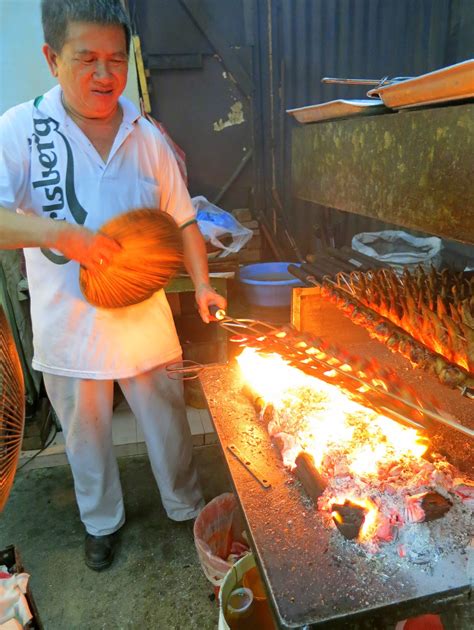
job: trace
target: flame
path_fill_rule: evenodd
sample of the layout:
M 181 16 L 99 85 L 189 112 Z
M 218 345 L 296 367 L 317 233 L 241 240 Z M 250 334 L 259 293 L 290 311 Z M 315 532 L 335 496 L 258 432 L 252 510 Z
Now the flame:
M 359 533 L 358 540 L 363 541 L 369 540 L 373 537 L 374 531 L 377 525 L 378 509 L 376 505 L 370 499 L 366 498 L 364 499 L 360 499 L 352 500 L 352 502 L 361 507 L 366 511 L 364 520 Z
M 278 354 L 261 354 L 250 348 L 245 348 L 237 359 L 243 378 L 264 401 L 274 407 L 276 420 L 270 431 L 292 435 L 292 448 L 285 453 L 284 462 L 291 467 L 295 466 L 293 458 L 302 450 L 312 455 L 315 465 L 325 480 L 339 479 L 333 488 L 344 485 L 344 492 L 333 490 L 319 503 L 320 509 L 331 511 L 330 507 L 334 502 L 343 503 L 346 499 L 364 508 L 366 515 L 358 538 L 362 541 L 369 540 L 374 534 L 379 523 L 380 508 L 369 498 L 360 496 L 360 490 L 366 488 L 369 495 L 368 484 L 376 480 L 379 472 L 389 470 L 403 461 L 419 460 L 427 448 L 427 444 L 415 429 L 409 428 L 350 399 L 337 385 L 337 378 L 330 384 L 304 373 L 292 366 Z
M 340 495 L 337 499 L 333 501 L 333 504 L 343 504 L 347 500 L 354 505 L 358 506 L 364 510 L 364 520 L 361 526 L 357 539 L 360 542 L 371 540 L 377 527 L 379 511 L 374 502 L 369 498 L 363 498 L 351 496 L 344 496 Z M 344 522 L 339 512 L 334 510 L 330 513 L 333 518 L 340 523 Z

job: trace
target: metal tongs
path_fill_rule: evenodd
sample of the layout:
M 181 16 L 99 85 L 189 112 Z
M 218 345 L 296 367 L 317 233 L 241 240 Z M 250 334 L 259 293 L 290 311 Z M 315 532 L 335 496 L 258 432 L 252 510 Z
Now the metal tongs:
M 236 319 L 229 317 L 224 309 L 219 308 L 214 305 L 210 305 L 209 310 L 211 317 L 211 321 L 217 322 L 220 326 L 238 337 L 231 338 L 231 341 L 241 343 L 246 337 L 263 338 L 268 335 L 277 333 L 279 329 L 268 323 L 253 319 Z M 199 377 L 199 374 L 205 369 L 226 365 L 221 362 L 204 364 L 190 360 L 184 360 L 169 364 L 165 368 L 170 379 L 193 380 Z
M 233 334 L 230 340 L 243 346 L 248 346 L 265 353 L 275 352 L 284 358 L 291 365 L 310 375 L 349 391 L 352 397 L 362 404 L 367 404 L 377 412 L 390 417 L 406 425 L 423 430 L 429 429 L 433 422 L 442 423 L 472 438 L 474 437 L 474 431 L 441 412 L 436 404 L 420 400 L 418 394 L 410 387 L 403 383 L 393 370 L 381 367 L 374 361 L 351 356 L 333 344 L 329 345 L 319 339 L 305 333 L 301 333 L 291 326 L 276 327 L 266 322 L 253 319 L 236 319 L 229 317 L 223 309 L 211 306 L 210 311 L 212 317 L 225 329 Z M 200 372 L 207 368 L 225 365 L 221 363 L 201 364 L 191 360 L 167 365 L 166 370 L 171 378 L 182 378 L 186 380 L 197 378 Z M 360 370 L 359 364 L 363 364 L 363 377 Z M 354 368 L 348 371 L 347 367 L 352 363 Z M 337 384 L 334 377 L 337 372 Z
M 368 92 L 367 95 L 372 98 L 379 98 L 377 91 L 380 88 L 399 83 L 414 78 L 412 77 L 398 77 L 390 78 L 386 76 L 379 79 L 347 78 L 341 78 L 325 77 L 321 79 L 321 83 L 330 84 L 359 85 L 376 86 Z

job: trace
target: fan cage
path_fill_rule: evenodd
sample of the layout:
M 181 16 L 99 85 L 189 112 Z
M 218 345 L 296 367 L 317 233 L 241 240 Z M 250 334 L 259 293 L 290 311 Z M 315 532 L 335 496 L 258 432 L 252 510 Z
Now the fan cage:
M 0 512 L 2 512 L 12 487 L 20 453 L 23 435 L 25 411 L 24 384 L 23 375 L 20 361 L 13 337 L 7 319 L 3 310 L 0 305 Z

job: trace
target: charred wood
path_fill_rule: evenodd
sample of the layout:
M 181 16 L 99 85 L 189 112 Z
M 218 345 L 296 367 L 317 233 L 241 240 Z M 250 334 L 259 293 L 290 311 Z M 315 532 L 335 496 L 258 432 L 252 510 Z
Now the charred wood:
M 421 506 L 425 514 L 424 521 L 430 521 L 438 519 L 444 516 L 452 506 L 452 502 L 436 492 L 432 491 L 425 494 L 421 500 Z
M 348 539 L 352 540 L 358 537 L 360 530 L 365 518 L 365 509 L 346 500 L 343 504 L 333 504 L 332 506 L 333 519 L 336 526 L 343 536 Z
M 272 443 L 275 447 L 281 459 L 283 459 L 283 454 L 285 446 L 285 441 L 282 437 L 277 434 L 271 437 L 271 441 Z
M 259 395 L 252 389 L 250 385 L 246 384 L 242 387 L 242 392 L 245 396 L 252 404 L 255 410 L 258 414 L 260 419 L 267 423 L 271 421 L 273 417 L 274 411 L 273 405 L 271 403 L 267 403 L 264 398 Z
M 324 493 L 326 485 L 324 480 L 315 466 L 313 457 L 307 453 L 301 452 L 297 457 L 295 461 L 296 466 L 295 471 L 296 475 L 303 486 L 306 492 L 316 506 L 318 498 Z

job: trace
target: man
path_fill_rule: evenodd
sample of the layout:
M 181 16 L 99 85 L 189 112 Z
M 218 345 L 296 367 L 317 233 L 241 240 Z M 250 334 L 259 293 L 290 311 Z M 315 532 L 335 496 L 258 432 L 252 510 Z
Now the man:
M 44 56 L 59 85 L 33 101 L 16 106 L 0 117 L 0 249 L 25 248 L 34 340 L 34 367 L 43 372 L 46 391 L 62 425 L 80 513 L 86 529 L 85 553 L 87 566 L 100 571 L 111 564 L 118 531 L 125 519 L 118 467 L 113 453 L 111 424 L 114 380 L 118 382 L 145 435 L 152 468 L 168 517 L 178 521 L 195 518 L 203 504 L 192 456 L 192 444 L 183 401 L 182 384 L 167 378 L 163 365 L 180 358 L 181 352 L 168 303 L 162 290 L 138 305 L 113 310 L 97 309 L 86 303 L 78 284 L 80 264 L 92 270 L 109 263 L 121 246 L 97 231 L 108 219 L 137 207 L 155 207 L 168 212 L 182 229 L 186 266 L 196 288 L 196 299 L 202 319 L 208 323 L 210 303 L 225 308 L 225 300 L 209 287 L 205 246 L 196 224 L 194 210 L 175 161 L 161 135 L 122 94 L 126 84 L 130 35 L 128 20 L 119 0 L 42 0 Z

